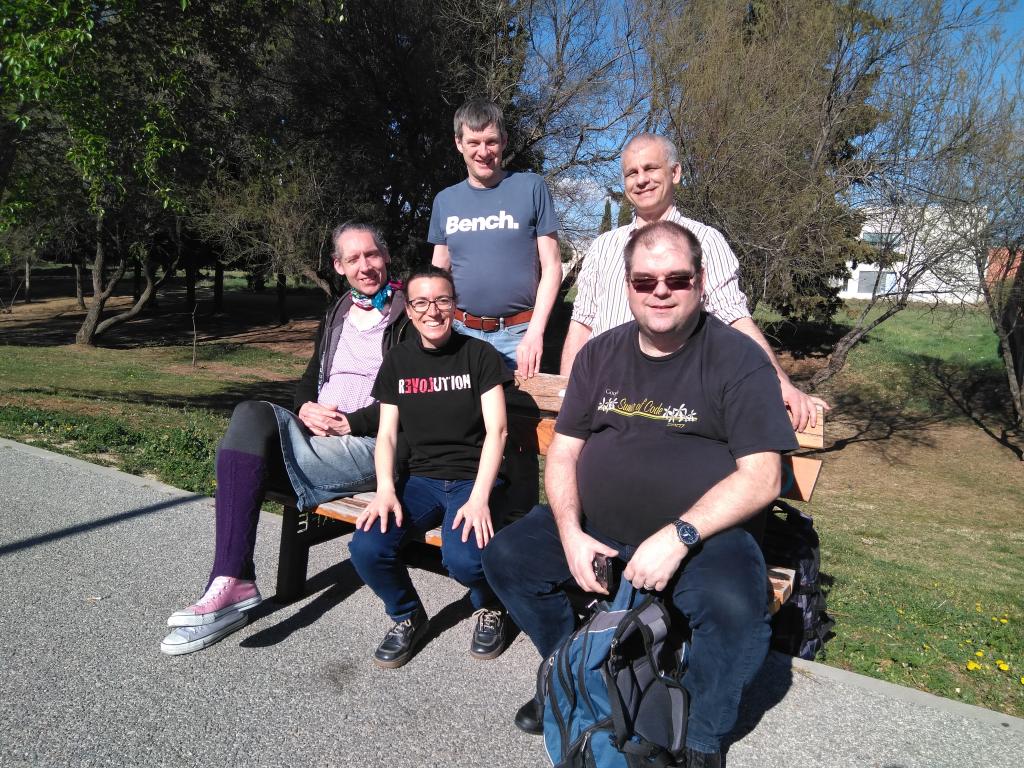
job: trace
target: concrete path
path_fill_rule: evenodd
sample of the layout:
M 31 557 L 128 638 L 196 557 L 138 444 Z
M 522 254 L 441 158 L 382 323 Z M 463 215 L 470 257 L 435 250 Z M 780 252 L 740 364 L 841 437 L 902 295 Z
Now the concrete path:
M 468 656 L 470 608 L 461 587 L 431 572 L 413 573 L 433 620 L 429 642 L 408 667 L 388 672 L 374 669 L 368 657 L 388 625 L 380 605 L 348 566 L 345 540 L 319 546 L 312 555 L 310 595 L 289 607 L 266 603 L 246 628 L 203 652 L 172 658 L 158 652 L 168 613 L 200 595 L 212 556 L 213 507 L 209 498 L 0 439 L 0 715 L 0 766 L 417 766 L 547 766 L 541 740 L 519 733 L 510 722 L 516 707 L 530 695 L 538 657 L 522 635 L 498 661 L 478 662 Z M 775 766 L 876 766 L 888 768 L 1018 766 L 1024 753 L 1024 721 L 773 653 L 744 703 L 741 722 L 727 756 L 729 768 L 771 768 Z M 256 561 L 262 585 L 272 597 L 280 520 L 266 514 L 260 527 Z

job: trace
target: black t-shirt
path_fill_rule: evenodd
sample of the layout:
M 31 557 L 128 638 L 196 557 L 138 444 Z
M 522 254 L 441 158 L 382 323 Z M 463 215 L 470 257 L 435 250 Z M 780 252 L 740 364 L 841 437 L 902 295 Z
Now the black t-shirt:
M 511 381 L 512 376 L 497 351 L 490 344 L 454 332 L 447 344 L 439 350 L 423 348 L 418 334 L 395 346 L 385 356 L 372 391 L 373 396 L 382 403 L 397 405 L 401 427 L 411 450 L 409 469 L 411 474 L 440 479 L 475 479 L 486 432 L 481 405 L 481 395 L 496 386 Z
M 764 351 L 746 336 L 703 312 L 700 323 L 683 348 L 667 357 L 651 357 L 640 351 L 637 323 L 631 322 L 600 335 L 584 345 L 574 364 L 555 430 L 561 434 L 586 440 L 576 469 L 584 517 L 592 528 L 623 543 L 637 544 L 691 507 L 709 489 L 736 469 L 736 459 L 753 453 L 796 449 L 797 443 L 782 400 L 778 378 Z

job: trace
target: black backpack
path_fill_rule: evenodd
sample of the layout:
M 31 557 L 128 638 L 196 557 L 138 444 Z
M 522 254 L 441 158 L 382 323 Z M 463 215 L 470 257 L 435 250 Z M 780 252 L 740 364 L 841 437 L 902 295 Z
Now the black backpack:
M 762 547 L 768 565 L 788 567 L 795 571 L 794 593 L 772 618 L 772 648 L 792 656 L 813 660 L 831 636 L 835 621 L 827 614 L 820 570 L 819 538 L 813 527 L 813 518 L 782 501 L 777 501 L 768 513 Z

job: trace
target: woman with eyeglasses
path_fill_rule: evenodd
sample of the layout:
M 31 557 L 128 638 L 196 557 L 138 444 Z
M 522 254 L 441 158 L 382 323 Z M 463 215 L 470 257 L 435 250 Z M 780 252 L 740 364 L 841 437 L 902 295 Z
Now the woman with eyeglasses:
M 380 402 L 380 418 L 375 453 L 377 496 L 358 518 L 350 549 L 352 561 L 361 578 L 383 601 L 393 625 L 375 651 L 373 662 L 384 669 L 404 666 L 427 631 L 428 619 L 399 550 L 407 538 L 442 525 L 442 560 L 450 575 L 469 589 L 476 620 L 469 651 L 475 658 L 494 659 L 504 650 L 506 615 L 484 578 L 480 553 L 494 535 L 496 521 L 488 500 L 497 483 L 507 429 L 503 386 L 513 378 L 497 351 L 486 342 L 453 332 L 452 322 L 456 296 L 451 272 L 430 265 L 413 273 L 408 280 L 406 312 L 418 334 L 393 348 L 385 357 L 371 394 Z M 400 427 L 410 449 L 409 474 L 394 481 L 397 437 Z

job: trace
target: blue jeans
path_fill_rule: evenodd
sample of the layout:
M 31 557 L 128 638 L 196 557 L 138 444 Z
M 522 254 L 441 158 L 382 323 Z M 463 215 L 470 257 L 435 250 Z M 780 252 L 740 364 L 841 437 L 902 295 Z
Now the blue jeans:
M 760 548 L 749 532 L 735 527 L 711 537 L 685 559 L 679 571 L 663 593 L 663 598 L 685 616 L 692 631 L 687 668 L 682 681 L 691 698 L 686 741 L 689 748 L 704 752 L 719 752 L 721 741 L 735 726 L 742 690 L 753 679 L 767 654 L 770 636 L 766 568 Z M 549 656 L 574 629 L 575 615 L 561 584 L 573 580 L 550 508 L 538 505 L 525 517 L 502 530 L 486 548 L 483 560 L 487 579 L 517 625 L 530 637 L 543 657 Z M 588 534 L 619 551 L 619 559 L 628 561 L 636 549 L 587 529 Z
M 492 345 L 502 356 L 510 371 L 515 371 L 517 367 L 516 351 L 529 326 L 528 322 L 509 326 L 503 329 L 487 332 L 468 328 L 461 321 L 453 320 L 453 329 L 458 333 L 480 339 Z
M 386 533 L 381 533 L 378 522 L 370 531 L 356 531 L 349 545 L 351 560 L 360 577 L 384 601 L 386 613 L 397 623 L 409 618 L 422 604 L 411 580 L 408 569 L 400 556 L 400 548 L 415 533 L 424 534 L 441 524 L 442 531 L 442 562 L 451 577 L 469 589 L 473 608 L 478 609 L 495 604 L 495 597 L 484 576 L 480 550 L 472 533 L 466 542 L 461 541 L 463 526 L 453 531 L 451 527 L 458 510 L 466 503 L 473 489 L 474 480 L 445 480 L 416 476 L 411 476 L 399 484 L 398 493 L 403 510 L 403 524 L 398 528 L 391 519 Z M 498 524 L 492 507 L 492 523 Z
M 271 404 L 278 424 L 283 461 L 300 509 L 312 509 L 324 502 L 374 488 L 376 480 L 374 459 L 375 437 L 350 435 L 320 437 L 312 435 L 295 414 L 277 405 Z

